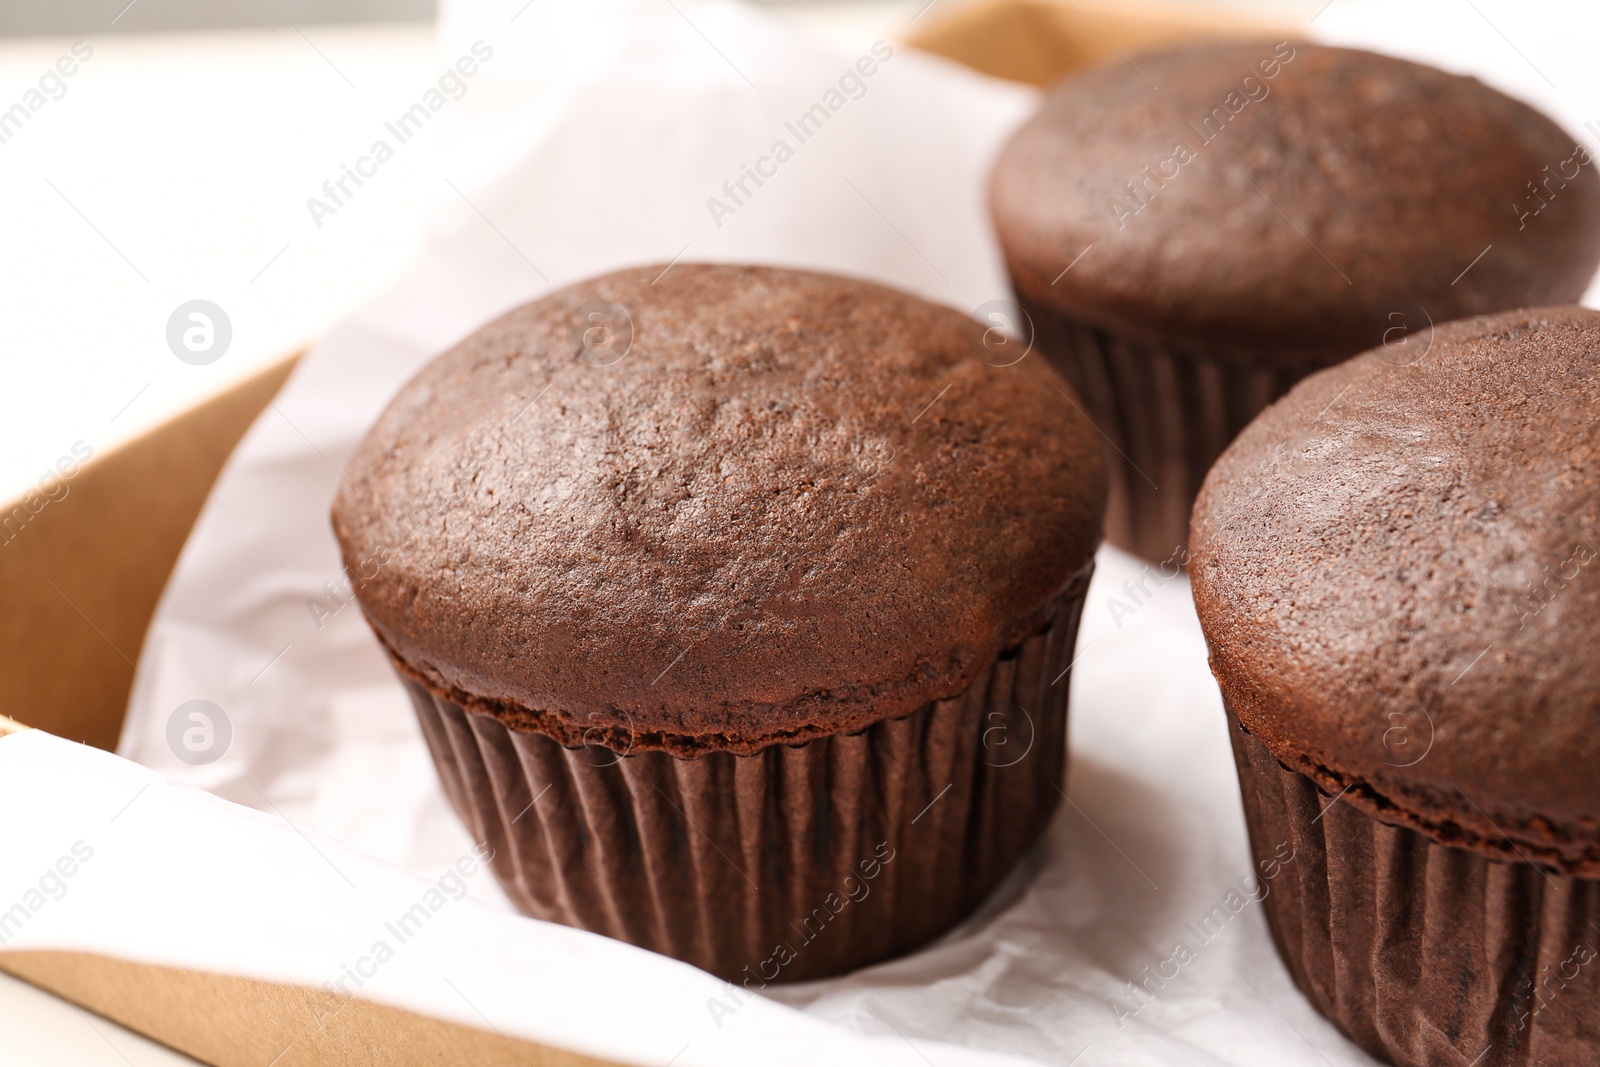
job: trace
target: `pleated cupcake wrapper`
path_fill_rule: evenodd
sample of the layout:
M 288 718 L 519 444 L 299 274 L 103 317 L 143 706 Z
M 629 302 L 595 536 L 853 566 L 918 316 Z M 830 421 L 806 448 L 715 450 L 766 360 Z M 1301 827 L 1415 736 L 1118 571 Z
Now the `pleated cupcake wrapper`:
M 1190 511 L 1206 473 L 1222 452 L 1253 418 L 1300 380 L 1327 363 L 1309 360 L 1273 366 L 1244 363 L 1239 355 L 1198 346 L 1180 346 L 1133 339 L 1090 326 L 1030 303 L 1024 304 L 1034 324 L 1036 344 L 1079 394 L 1087 413 L 1110 444 L 1107 453 L 1110 488 L 1106 525 L 1107 541 L 1151 561 L 1185 565 Z
M 1042 834 L 1062 794 L 1069 665 L 1092 563 L 1073 581 L 1050 626 L 1007 653 L 961 695 L 858 732 L 769 747 L 744 756 L 719 751 L 689 759 L 658 751 L 623 754 L 601 747 L 565 748 L 546 734 L 511 731 L 497 719 L 446 700 L 401 670 L 449 799 L 475 838 L 493 848 L 492 870 L 514 903 L 530 916 L 590 930 L 681 959 L 746 988 L 833 975 L 908 951 L 945 931 L 971 912 Z
M 1260 871 L 1274 870 L 1264 902 L 1274 940 L 1296 983 L 1318 1010 L 1367 1051 L 1401 1067 L 1591 1067 L 1600 1062 L 1600 882 L 1548 873 L 1533 864 L 1498 861 L 1440 843 L 1414 830 L 1386 824 L 1321 792 L 1309 778 L 1285 767 L 1229 713 L 1229 720 L 1252 845 Z

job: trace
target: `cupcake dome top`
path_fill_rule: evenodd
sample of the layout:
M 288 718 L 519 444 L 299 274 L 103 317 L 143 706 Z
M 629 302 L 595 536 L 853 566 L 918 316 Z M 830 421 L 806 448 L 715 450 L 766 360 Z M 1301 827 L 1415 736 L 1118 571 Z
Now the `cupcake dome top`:
M 1600 262 L 1600 177 L 1583 146 L 1542 114 L 1468 77 L 1362 51 L 1284 42 L 1199 47 L 1132 58 L 1068 78 L 1049 92 L 1040 111 L 1006 144 L 993 171 L 990 203 L 1017 290 L 1031 302 L 1124 334 L 1246 351 L 1261 359 L 1341 358 L 1381 342 L 1386 330 L 1513 308 L 1576 301 Z
M 1001 653 L 1048 621 L 1058 595 L 1098 544 L 1106 484 L 1096 435 L 1060 381 L 1038 356 L 997 355 L 984 347 L 982 328 L 962 313 L 878 285 L 817 273 L 769 268 L 680 264 L 625 271 L 577 284 L 506 314 L 432 362 L 398 394 L 349 463 L 333 523 L 362 607 L 382 641 L 424 682 L 463 703 L 574 742 L 597 738 L 691 753 L 702 746 L 744 748 L 867 726 L 961 691 Z
M 1211 470 L 1194 511 L 1191 571 L 1195 600 L 1224 697 L 1241 722 L 1283 762 L 1369 814 L 1499 858 L 1531 861 L 1593 878 L 1600 871 L 1600 312 L 1568 307 L 1506 313 L 1445 325 L 1401 366 L 1382 348 L 1310 377 L 1256 420 Z

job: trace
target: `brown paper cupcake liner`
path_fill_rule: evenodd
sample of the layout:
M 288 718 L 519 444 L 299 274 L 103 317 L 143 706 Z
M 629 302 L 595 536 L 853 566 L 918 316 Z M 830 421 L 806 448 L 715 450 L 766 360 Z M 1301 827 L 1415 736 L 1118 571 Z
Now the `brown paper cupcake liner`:
M 543 733 L 511 731 L 497 719 L 442 697 L 401 669 L 449 800 L 474 836 L 494 848 L 493 871 L 513 902 L 530 916 L 589 930 L 672 956 L 746 987 L 832 975 L 906 952 L 944 932 L 972 911 L 1042 834 L 1059 800 L 1065 754 L 1067 675 L 1092 563 L 1073 579 L 1048 627 L 1009 650 L 962 694 L 859 732 L 767 747 L 747 756 L 720 751 L 685 759 L 660 750 L 621 754 L 605 746 L 567 748 Z
M 1282 765 L 1230 712 L 1229 723 L 1253 851 L 1261 863 L 1274 856 L 1280 861 L 1264 902 L 1273 938 L 1297 985 L 1318 1009 L 1358 1045 L 1399 1067 L 1574 1067 L 1600 1063 L 1600 881 L 1553 874 L 1531 863 L 1505 862 L 1437 842 L 1414 830 L 1387 824 L 1319 791 L 1310 779 Z
M 1027 302 L 1039 348 L 1079 394 L 1086 412 L 1106 439 L 1110 492 L 1106 522 L 1106 540 L 1147 560 L 1185 565 L 1190 512 L 1206 473 L 1232 440 L 1261 412 L 1302 379 L 1328 363 L 1311 359 L 1268 366 L 1250 364 L 1238 354 L 1199 346 L 1183 346 L 1132 339 L 1082 323 Z

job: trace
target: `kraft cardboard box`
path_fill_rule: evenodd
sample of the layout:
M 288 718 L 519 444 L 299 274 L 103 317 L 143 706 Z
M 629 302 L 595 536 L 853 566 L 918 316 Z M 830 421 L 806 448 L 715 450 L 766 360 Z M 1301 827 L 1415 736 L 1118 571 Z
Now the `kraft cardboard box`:
M 23 499 L 0 506 L 0 521 L 21 509 L 26 528 L 0 550 L 0 737 L 30 727 L 110 750 L 116 744 L 143 637 L 161 591 L 212 485 L 230 452 L 291 372 L 299 355 L 291 355 L 168 423 L 112 451 L 94 457 L 71 479 L 69 494 L 42 507 Z M 353 1065 L 371 1062 L 374 1047 L 395 1067 L 446 1062 L 538 1067 L 589 1067 L 602 1061 L 362 1001 L 351 1001 L 332 1013 L 316 1007 L 334 994 L 246 979 L 171 969 L 78 953 L 0 952 L 0 969 L 217 1067 L 259 1067 L 292 1046 L 295 1064 Z M 1042 86 L 1078 68 L 1129 53 L 1192 40 L 1280 35 L 1285 25 L 1196 6 L 1054 0 L 977 0 L 929 22 L 907 42 L 994 76 Z

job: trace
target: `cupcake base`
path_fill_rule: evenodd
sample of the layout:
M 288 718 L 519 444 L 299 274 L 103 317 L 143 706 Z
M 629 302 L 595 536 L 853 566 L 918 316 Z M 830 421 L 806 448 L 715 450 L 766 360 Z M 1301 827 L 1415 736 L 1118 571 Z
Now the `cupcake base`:
M 1206 473 L 1230 442 L 1266 407 L 1327 362 L 1308 360 L 1268 365 L 1248 363 L 1240 353 L 1132 339 L 1081 323 L 1035 304 L 1023 302 L 1034 325 L 1036 344 L 1082 399 L 1086 412 L 1105 439 L 1110 491 L 1106 522 L 1106 540 L 1149 561 L 1186 565 L 1190 512 Z
M 492 869 L 515 905 L 533 917 L 590 930 L 683 960 L 746 988 L 833 975 L 908 951 L 949 929 L 972 911 L 1042 834 L 1059 802 L 1065 752 L 1067 675 L 1092 564 L 1074 578 L 1048 627 L 1007 652 L 963 694 L 857 733 L 765 748 L 749 755 L 715 752 L 689 759 L 658 751 L 623 753 L 601 746 L 566 748 L 544 733 L 519 732 L 432 691 L 397 662 L 450 801 L 475 838 L 493 848 Z
M 1272 882 L 1264 902 L 1273 938 L 1297 985 L 1320 1011 L 1365 1050 L 1400 1067 L 1569 1067 L 1600 1063 L 1600 881 L 1553 874 L 1531 863 L 1507 863 L 1439 843 L 1416 831 L 1384 823 L 1322 793 L 1310 779 L 1285 767 L 1229 713 L 1229 724 L 1253 850 L 1258 860 L 1293 852 Z

